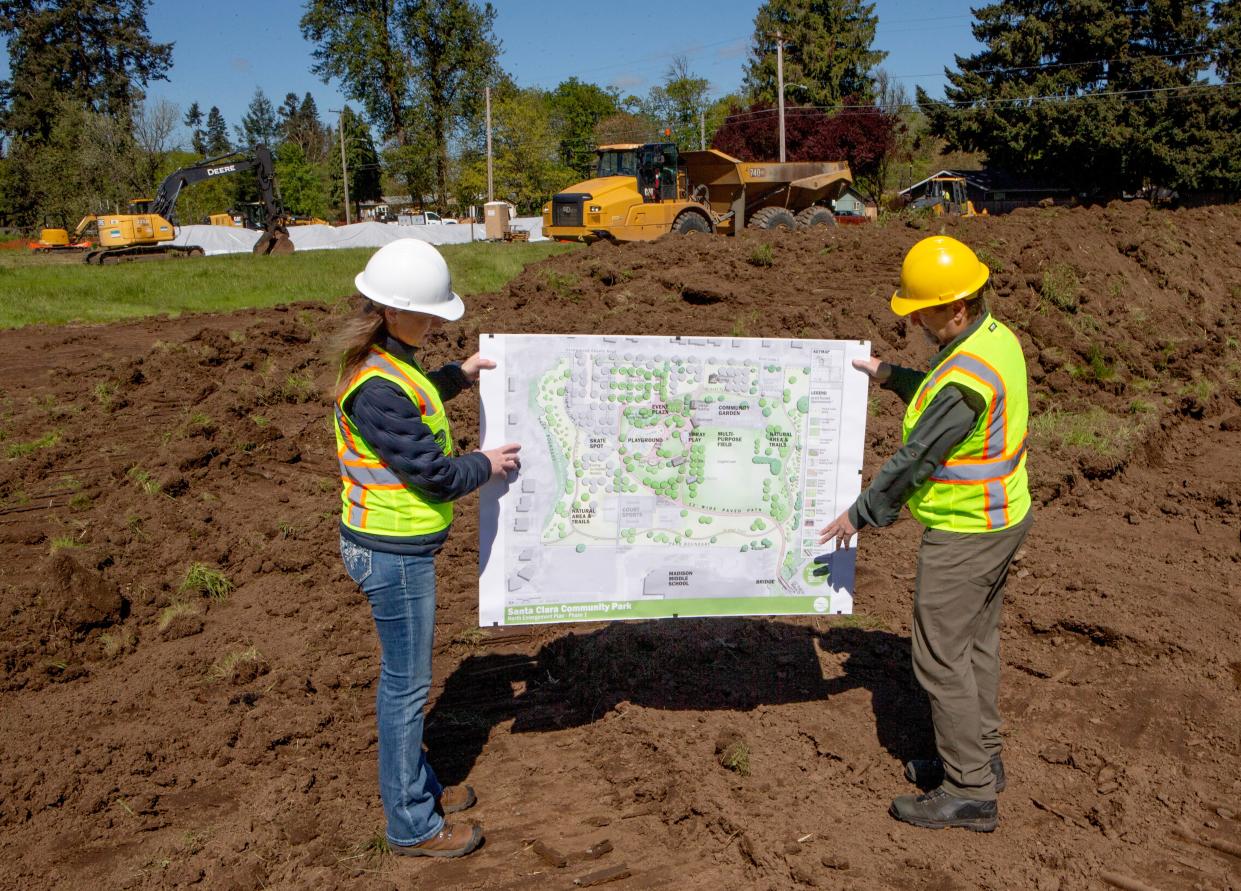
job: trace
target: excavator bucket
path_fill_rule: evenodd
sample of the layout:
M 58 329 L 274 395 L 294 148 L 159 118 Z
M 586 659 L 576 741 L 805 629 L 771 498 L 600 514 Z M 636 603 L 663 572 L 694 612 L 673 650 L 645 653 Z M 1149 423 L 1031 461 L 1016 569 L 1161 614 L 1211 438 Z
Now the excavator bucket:
M 294 252 L 294 245 L 287 232 L 278 230 L 263 233 L 254 246 L 253 253 L 257 255 L 290 254 Z

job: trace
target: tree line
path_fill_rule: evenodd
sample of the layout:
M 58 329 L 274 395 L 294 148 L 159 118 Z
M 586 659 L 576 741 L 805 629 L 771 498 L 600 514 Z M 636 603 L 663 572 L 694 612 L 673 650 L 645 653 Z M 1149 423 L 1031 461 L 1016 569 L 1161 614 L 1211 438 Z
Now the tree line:
M 145 96 L 152 82 L 166 80 L 175 47 L 149 38 L 145 0 L 0 0 L 0 29 L 9 50 L 11 76 L 0 84 L 0 222 L 31 227 L 45 214 L 75 215 L 115 207 L 152 191 L 163 175 L 197 160 L 267 144 L 274 149 L 281 195 L 291 211 L 302 216 L 344 217 L 339 150 L 342 129 L 353 201 L 395 194 L 448 213 L 481 203 L 486 194 L 485 90 L 490 89 L 495 196 L 533 213 L 556 191 L 591 175 L 595 147 L 616 142 L 674 141 L 683 151 L 709 145 L 750 160 L 776 159 L 777 42 L 783 42 L 788 158 L 850 161 L 860 188 L 876 199 L 962 157 L 1089 193 L 1108 194 L 1148 186 L 1236 192 L 1241 184 L 1241 93 L 1235 85 L 1241 17 L 1236 0 L 1132 0 L 1123 6 L 1100 0 L 1002 0 L 974 10 L 973 33 L 984 49 L 955 59 L 942 101 L 919 90 L 915 101 L 883 67 L 886 54 L 875 49 L 876 5 L 858 0 L 770 0 L 758 6 L 740 90 L 718 97 L 685 57 L 674 57 L 640 96 L 571 77 L 551 89 L 520 86 L 502 67 L 493 5 L 472 0 L 306 0 L 299 29 L 312 48 L 314 74 L 339 85 L 351 105 L 325 121 L 310 94 L 288 93 L 278 107 L 258 88 L 243 117 L 231 125 L 209 95 L 183 109 Z M 253 179 L 242 174 L 192 188 L 181 198 L 180 218 L 187 223 L 255 198 Z

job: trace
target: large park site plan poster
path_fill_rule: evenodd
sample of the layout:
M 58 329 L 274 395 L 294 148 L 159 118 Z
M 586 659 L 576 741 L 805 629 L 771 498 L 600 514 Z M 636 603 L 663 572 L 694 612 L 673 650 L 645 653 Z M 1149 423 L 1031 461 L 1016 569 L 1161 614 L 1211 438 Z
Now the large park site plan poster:
M 867 377 L 849 364 L 870 354 L 869 342 L 781 339 L 483 334 L 479 351 L 498 365 L 482 375 L 483 447 L 521 442 L 521 469 L 507 481 L 492 481 L 482 491 L 480 543 L 480 622 L 482 626 L 670 617 L 849 613 L 852 609 L 855 549 L 817 545 L 818 531 L 853 502 L 859 492 L 867 401 Z

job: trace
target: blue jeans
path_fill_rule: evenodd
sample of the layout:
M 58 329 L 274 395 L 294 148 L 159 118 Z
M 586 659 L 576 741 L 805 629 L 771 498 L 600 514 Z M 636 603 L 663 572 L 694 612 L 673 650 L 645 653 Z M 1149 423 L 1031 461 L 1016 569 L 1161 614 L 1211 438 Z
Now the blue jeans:
M 387 825 L 387 838 L 393 845 L 415 845 L 436 835 L 445 823 L 435 806 L 443 790 L 425 756 L 422 746 L 425 707 L 431 683 L 432 652 L 435 612 L 434 556 L 405 556 L 367 549 L 341 537 L 340 548 L 347 572 L 368 597 L 381 645 L 381 663 L 376 705 L 378 731 L 379 783 Z

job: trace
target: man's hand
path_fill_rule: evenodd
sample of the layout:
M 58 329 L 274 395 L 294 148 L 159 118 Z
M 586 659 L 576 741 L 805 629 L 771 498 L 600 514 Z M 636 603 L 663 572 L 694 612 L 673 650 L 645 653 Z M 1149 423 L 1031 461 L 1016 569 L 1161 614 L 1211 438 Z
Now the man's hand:
M 496 369 L 496 364 L 493 360 L 482 357 L 480 353 L 476 353 L 471 356 L 462 362 L 461 369 L 466 378 L 473 383 L 477 381 L 481 370 Z
M 853 359 L 852 364 L 855 369 L 861 371 L 877 382 L 881 384 L 887 381 L 891 374 L 891 367 L 887 362 L 882 362 L 873 356 L 866 359 Z
M 847 510 L 820 531 L 819 545 L 825 544 L 830 541 L 834 542 L 837 548 L 845 547 L 853 536 L 857 534 L 857 530 L 850 520 Z
M 490 460 L 492 476 L 499 478 L 505 477 L 511 472 L 520 468 L 520 460 L 518 456 L 521 446 L 516 443 L 510 443 L 499 447 L 481 452 Z

